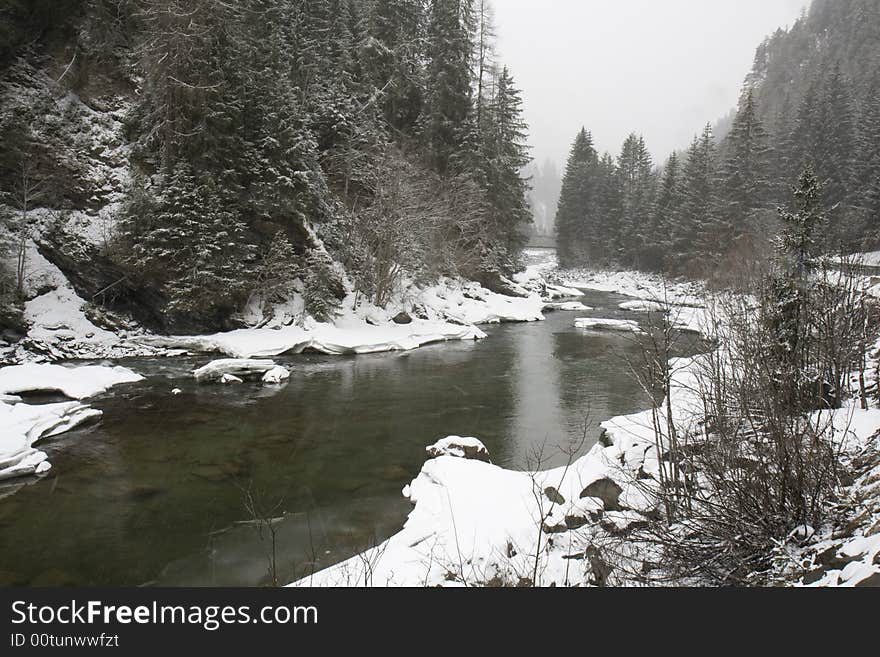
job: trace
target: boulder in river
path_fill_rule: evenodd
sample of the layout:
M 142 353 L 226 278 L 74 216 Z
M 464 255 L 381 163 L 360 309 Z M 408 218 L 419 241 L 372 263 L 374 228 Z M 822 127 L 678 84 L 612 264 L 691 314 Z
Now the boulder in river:
M 223 381 L 223 377 L 232 377 L 240 379 L 261 377 L 276 367 L 275 361 L 267 359 L 242 359 L 231 358 L 215 360 L 193 371 L 193 375 L 199 383 L 222 382 L 230 382 L 230 380 Z
M 442 456 L 452 456 L 460 458 L 490 462 L 488 449 L 477 438 L 469 437 L 449 436 L 438 441 L 425 449 L 431 458 L 436 458 Z
M 275 367 L 265 373 L 262 377 L 262 383 L 269 385 L 275 385 L 280 384 L 290 378 L 290 371 L 285 367 L 276 365 Z

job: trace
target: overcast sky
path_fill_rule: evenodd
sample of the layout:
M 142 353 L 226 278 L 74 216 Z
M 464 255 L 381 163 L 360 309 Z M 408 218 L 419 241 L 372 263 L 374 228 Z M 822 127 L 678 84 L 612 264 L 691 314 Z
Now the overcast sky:
M 715 122 L 737 103 L 742 82 L 751 67 L 756 46 L 778 27 L 786 27 L 795 21 L 807 0 L 493 0 L 500 61 L 509 66 L 523 94 L 525 115 L 530 127 L 533 156 L 540 162 L 549 157 L 563 167 L 573 137 L 582 124 L 592 133 L 599 150 L 617 154 L 628 132 L 642 132 L 656 160 L 662 160 L 674 149 L 686 146 L 707 121 Z

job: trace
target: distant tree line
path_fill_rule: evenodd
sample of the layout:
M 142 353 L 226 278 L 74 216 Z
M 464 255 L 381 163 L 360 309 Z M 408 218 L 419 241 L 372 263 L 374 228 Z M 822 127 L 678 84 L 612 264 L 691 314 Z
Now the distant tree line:
M 708 125 L 684 153 L 673 153 L 661 167 L 655 166 L 642 136 L 630 134 L 617 157 L 599 154 L 588 131 L 582 129 L 573 141 L 556 216 L 560 259 L 564 265 L 622 266 L 704 276 L 734 261 L 764 253 L 781 227 L 776 208 L 791 201 L 791 186 L 809 163 L 815 171 L 830 218 L 823 235 L 825 251 L 852 251 L 880 246 L 880 6 L 872 0 L 818 0 L 788 31 L 780 30 L 758 48 L 753 72 L 748 76 L 739 106 L 725 137 L 718 143 Z

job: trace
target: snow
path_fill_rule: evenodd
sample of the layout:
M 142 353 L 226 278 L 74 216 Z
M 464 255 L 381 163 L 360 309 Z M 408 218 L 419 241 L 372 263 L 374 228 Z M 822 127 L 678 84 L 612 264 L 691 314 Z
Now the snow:
M 339 325 L 317 324 L 311 329 L 295 326 L 278 328 L 244 329 L 204 336 L 145 337 L 140 340 L 150 346 L 177 348 L 206 353 L 221 353 L 237 358 L 258 358 L 275 356 L 287 353 L 300 353 L 308 349 L 328 354 L 360 354 L 399 350 L 411 350 L 429 343 L 452 340 L 476 340 L 487 336 L 475 326 L 463 326 L 442 322 L 415 320 L 409 325 L 388 324 L 381 326 L 373 326 L 364 321 L 350 320 Z
M 409 299 L 410 304 L 419 305 L 429 310 L 436 318 L 461 324 L 487 324 L 505 322 L 529 322 L 543 320 L 542 312 L 544 304 L 540 296 L 536 294 L 529 294 L 524 290 L 525 297 L 506 296 L 489 291 L 476 283 L 444 278 L 439 283 L 420 290 Z
M 291 586 L 453 586 L 495 583 L 515 584 L 538 574 L 537 586 L 588 584 L 592 575 L 589 559 L 578 558 L 596 536 L 621 533 L 653 517 L 656 502 L 650 494 L 657 481 L 640 478 L 639 473 L 656 473 L 658 463 L 650 410 L 603 421 L 607 439 L 568 466 L 537 472 L 508 471 L 484 461 L 462 458 L 460 453 L 442 449 L 463 442 L 482 446 L 478 439 L 452 436 L 428 447 L 430 459 L 403 492 L 414 506 L 402 530 L 377 547 L 295 582 Z M 696 382 L 704 356 L 671 360 L 673 420 L 680 430 L 694 429 L 700 409 Z M 880 551 L 880 531 L 873 535 L 851 538 L 841 543 L 839 553 L 858 560 L 830 573 L 814 585 L 853 585 L 880 572 L 873 560 Z M 836 427 L 841 446 L 854 440 L 856 453 L 880 425 L 880 410 L 863 410 L 851 407 L 836 411 L 824 419 Z M 599 497 L 604 480 L 608 488 L 620 489 L 616 508 L 610 509 Z M 880 462 L 872 479 L 866 474 L 859 482 L 862 499 L 868 482 L 878 490 L 874 494 L 880 501 Z M 880 522 L 880 504 L 875 504 L 873 522 Z
M 50 468 L 46 453 L 32 447 L 38 440 L 68 431 L 81 424 L 99 418 L 102 412 L 77 401 L 38 405 L 22 403 L 14 398 L 4 396 L 0 403 L 0 479 L 43 473 Z M 140 381 L 142 377 L 131 370 L 123 367 L 88 366 L 76 367 L 42 364 L 26 364 L 0 368 L 0 393 L 18 393 L 38 391 L 56 391 L 76 400 L 94 396 L 117 384 Z
M 143 377 L 129 369 L 121 366 L 110 367 L 100 366 L 65 367 L 60 365 L 31 363 L 0 368 L 0 393 L 7 394 L 40 391 L 56 391 L 72 399 L 82 399 L 96 395 L 107 390 L 114 385 L 141 381 Z
M 545 304 L 545 310 L 551 310 L 573 312 L 588 312 L 594 310 L 593 308 L 585 305 L 583 303 L 574 301 L 575 302 L 549 303 Z
M 638 322 L 630 320 L 622 320 L 599 318 L 577 318 L 575 321 L 575 328 L 600 331 L 608 331 L 638 333 L 643 332 L 638 323 Z
M 489 452 L 483 443 L 478 438 L 471 437 L 450 436 L 439 440 L 431 446 L 426 447 L 426 452 L 430 457 L 449 456 L 476 459 L 487 461 L 489 460 Z
M 96 326 L 84 313 L 88 303 L 78 296 L 61 271 L 41 255 L 33 241 L 27 242 L 26 261 L 25 292 L 28 299 L 24 307 L 24 318 L 28 325 L 29 352 L 18 351 L 17 360 L 33 360 L 35 351 L 56 360 L 82 358 L 112 358 L 156 355 L 156 351 L 132 343 L 123 336 Z
M 232 358 L 215 360 L 193 371 L 194 378 L 201 383 L 206 383 L 218 381 L 223 382 L 232 382 L 223 380 L 224 377 L 231 377 L 242 381 L 237 377 L 250 376 L 257 376 L 261 377 L 270 371 L 276 368 L 275 362 L 267 359 L 256 359 Z
M 268 385 L 278 385 L 290 378 L 290 372 L 287 368 L 280 366 L 275 366 L 264 374 L 262 378 L 262 382 Z
M 53 404 L 37 405 L 0 403 L 0 480 L 32 474 L 41 474 L 51 467 L 44 452 L 32 447 L 41 438 L 57 435 L 101 416 L 101 412 L 79 402 L 65 402 Z
M 640 299 L 632 301 L 624 302 L 618 305 L 620 310 L 636 312 L 661 312 L 665 310 L 665 306 L 658 302 Z

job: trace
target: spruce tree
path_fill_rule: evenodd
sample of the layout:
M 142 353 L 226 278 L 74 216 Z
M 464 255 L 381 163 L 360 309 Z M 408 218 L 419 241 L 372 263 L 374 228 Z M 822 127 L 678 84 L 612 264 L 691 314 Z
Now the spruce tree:
M 472 110 L 471 61 L 472 45 L 471 40 L 472 0 L 432 0 L 428 36 L 427 105 L 424 120 L 424 137 L 431 164 L 441 174 L 459 170 L 472 154 L 468 152 L 475 144 L 469 143 L 474 132 Z
M 730 132 L 725 141 L 725 159 L 721 166 L 718 188 L 718 207 L 716 212 L 721 250 L 730 250 L 735 242 L 750 232 L 750 225 L 759 221 L 755 214 L 768 208 L 770 201 L 770 150 L 768 144 L 768 136 L 757 113 L 753 93 L 750 89 L 743 99 Z M 753 226 L 760 230 L 766 226 Z
M 556 221 L 558 253 L 560 264 L 567 267 L 585 264 L 588 257 L 587 246 L 594 236 L 589 233 L 587 224 L 593 200 L 593 177 L 597 163 L 597 156 L 590 133 L 583 127 L 576 137 L 571 148 L 563 178 L 556 217 Z
M 714 216 L 714 200 L 716 176 L 715 144 L 711 126 L 707 124 L 701 136 L 695 138 L 688 152 L 682 176 L 682 200 L 672 229 L 671 264 L 674 271 L 695 273 L 700 261 L 718 254 L 721 248 L 717 238 L 717 223 Z

